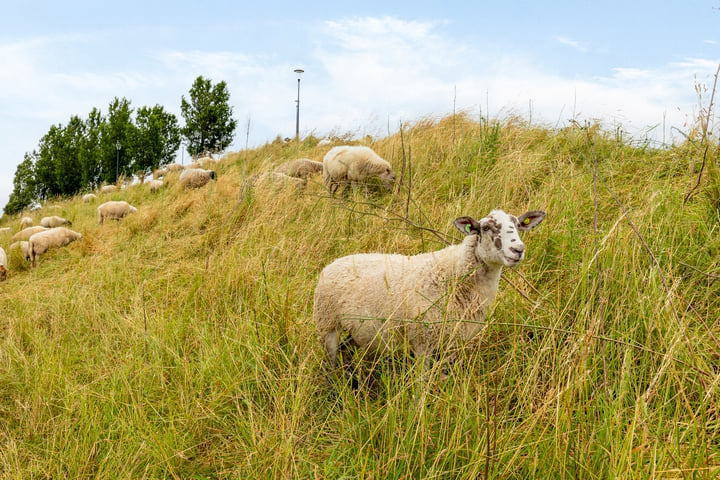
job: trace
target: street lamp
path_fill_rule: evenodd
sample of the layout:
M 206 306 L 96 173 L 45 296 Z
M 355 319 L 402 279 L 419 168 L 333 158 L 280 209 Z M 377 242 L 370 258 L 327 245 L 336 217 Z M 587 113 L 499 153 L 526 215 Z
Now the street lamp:
M 300 94 L 300 84 L 301 76 L 304 71 L 303 69 L 295 69 L 294 71 L 297 75 L 298 88 L 297 91 L 297 97 L 296 104 L 297 102 L 296 111 L 296 139 L 299 139 L 299 116 Z
M 116 140 L 116 145 L 115 143 L 117 155 L 116 156 L 116 184 L 119 177 L 119 152 L 121 148 L 121 144 L 119 140 Z

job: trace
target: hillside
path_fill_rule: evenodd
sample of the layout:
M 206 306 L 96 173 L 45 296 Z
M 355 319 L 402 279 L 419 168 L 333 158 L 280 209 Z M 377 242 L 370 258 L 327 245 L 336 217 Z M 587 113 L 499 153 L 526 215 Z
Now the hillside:
M 121 222 L 97 225 L 95 205 L 68 198 L 32 214 L 36 224 L 42 216 L 55 213 L 71 220 L 84 239 L 43 256 L 36 270 L 12 256 L 9 277 L 0 287 L 0 478 L 37 478 L 716 478 L 720 473 L 720 315 L 718 182 L 707 168 L 696 194 L 683 203 L 688 187 L 697 181 L 702 156 L 691 143 L 661 150 L 633 144 L 595 126 L 556 130 L 512 120 L 480 125 L 465 115 L 436 121 L 420 120 L 390 138 L 361 140 L 391 162 L 403 184 L 392 193 L 329 198 L 319 176 L 302 192 L 258 189 L 239 202 L 238 193 L 245 177 L 296 157 L 319 159 L 328 150 L 311 137 L 299 145 L 276 142 L 254 150 L 227 154 L 215 167 L 219 178 L 200 190 L 184 191 L 176 183 L 152 196 L 146 185 L 134 185 L 110 197 L 129 201 L 140 210 Z M 409 254 L 438 249 L 460 239 L 451 222 L 460 215 L 482 217 L 495 207 L 517 214 L 535 208 L 549 214 L 542 226 L 523 235 L 527 257 L 517 270 L 505 269 L 487 329 L 446 381 L 433 383 L 423 403 L 414 395 L 419 362 L 400 356 L 384 359 L 373 369 L 371 384 L 355 392 L 342 382 L 327 384 L 312 320 L 313 293 L 319 270 L 338 256 L 373 250 Z M 18 218 L 0 224 L 17 229 Z M 0 242 L 7 250 L 8 234 Z

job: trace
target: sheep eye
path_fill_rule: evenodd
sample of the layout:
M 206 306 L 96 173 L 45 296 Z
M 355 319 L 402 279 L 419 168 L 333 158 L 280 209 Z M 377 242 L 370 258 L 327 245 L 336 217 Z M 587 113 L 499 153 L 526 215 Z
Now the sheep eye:
M 490 227 L 486 225 L 482 226 L 482 231 L 485 232 L 489 231 L 490 229 Z

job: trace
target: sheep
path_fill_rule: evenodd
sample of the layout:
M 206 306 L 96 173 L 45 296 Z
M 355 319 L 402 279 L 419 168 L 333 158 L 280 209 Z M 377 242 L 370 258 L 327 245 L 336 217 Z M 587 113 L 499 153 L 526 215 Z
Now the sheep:
M 364 182 L 370 178 L 375 177 L 379 178 L 385 190 L 390 190 L 394 180 L 394 176 L 391 165 L 368 147 L 362 146 L 337 146 L 329 150 L 323 158 L 323 180 L 330 193 L 334 194 L 340 185 L 345 185 L 349 183 L 354 187 L 360 182 Z
M 275 168 L 273 172 L 281 173 L 293 177 L 302 178 L 306 178 L 317 173 L 322 173 L 323 169 L 323 164 L 324 163 L 305 158 L 301 158 L 295 160 L 289 161 L 282 164 Z
M 153 179 L 158 179 L 164 177 L 167 173 L 167 169 L 165 168 L 158 168 L 153 171 Z
M 171 164 L 170 164 L 165 167 L 165 172 L 167 173 L 183 171 L 185 169 L 183 165 L 175 163 Z
M 44 253 L 49 249 L 55 247 L 61 247 L 81 238 L 83 236 L 79 233 L 64 227 L 57 227 L 45 231 L 33 234 L 28 241 L 28 247 L 30 260 L 33 267 L 37 267 L 39 256 Z
M 313 314 L 319 339 L 324 346 L 330 367 L 334 367 L 339 349 L 348 345 L 345 337 L 349 336 L 350 344 L 372 353 L 393 352 L 408 346 L 413 353 L 423 359 L 424 372 L 431 367 L 434 359 L 441 359 L 442 372 L 465 343 L 470 341 L 483 329 L 490 306 L 497 291 L 502 267 L 514 267 L 524 259 L 525 249 L 518 232 L 534 228 L 544 220 L 545 212 L 532 210 L 516 218 L 500 210 L 494 210 L 479 222 L 468 216 L 458 217 L 453 224 L 466 236 L 462 242 L 437 251 L 410 256 L 374 253 L 356 254 L 337 259 L 321 271 L 315 292 Z
M 250 190 L 256 186 L 260 185 L 281 187 L 283 186 L 292 185 L 298 190 L 304 188 L 307 182 L 304 178 L 291 177 L 283 173 L 273 172 L 264 172 L 262 173 L 253 174 L 244 181 L 240 189 L 239 199 L 242 201 Z
M 115 185 L 103 185 L 105 186 L 101 187 L 100 192 L 101 193 L 105 194 L 106 193 L 112 193 L 116 191 L 117 190 L 117 186 Z
M 151 193 L 155 193 L 159 191 L 163 186 L 163 180 L 155 179 L 150 182 L 150 191 Z
M 11 232 L 11 228 L 9 227 L 3 227 L 1 228 L 0 229 L 0 235 L 6 234 Z
M 29 249 L 29 241 L 15 241 L 10 245 L 9 249 L 11 252 L 16 249 L 19 249 L 21 252 L 23 257 L 26 261 L 30 260 Z
M 85 203 L 89 203 L 94 202 L 97 198 L 97 196 L 96 195 L 92 193 L 89 193 L 82 196 L 82 202 Z
M 33 225 L 33 221 L 31 217 L 26 217 L 21 218 L 20 225 L 20 230 L 31 227 Z
M 179 180 L 181 185 L 182 185 L 186 188 L 199 188 L 208 183 L 211 179 L 215 179 L 216 175 L 214 171 L 210 170 L 198 169 L 193 168 L 184 170 L 180 175 Z
M 124 201 L 109 201 L 100 205 L 97 209 L 99 225 L 102 225 L 105 220 L 119 220 L 123 218 L 128 214 L 137 212 L 137 208 Z
M 0 281 L 5 281 L 7 277 L 8 269 L 8 264 L 7 255 L 4 249 L 0 246 Z
M 48 228 L 41 226 L 35 226 L 26 228 L 15 234 L 12 238 L 12 242 L 24 240 L 29 240 L 30 236 L 36 233 L 43 231 L 48 230 Z
M 52 216 L 48 217 L 43 217 L 40 222 L 41 226 L 48 228 L 52 228 L 57 227 L 64 225 L 72 225 L 72 222 L 61 217 L 57 216 Z

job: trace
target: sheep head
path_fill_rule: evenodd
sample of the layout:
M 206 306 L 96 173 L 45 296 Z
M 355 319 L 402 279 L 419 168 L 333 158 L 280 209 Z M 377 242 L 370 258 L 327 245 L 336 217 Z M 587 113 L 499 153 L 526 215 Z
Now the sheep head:
M 540 224 L 546 216 L 545 212 L 535 210 L 527 212 L 517 217 L 500 210 L 493 210 L 489 215 L 477 221 L 471 217 L 467 216 L 457 218 L 454 222 L 455 226 L 466 236 L 478 236 L 475 250 L 475 254 L 478 259 L 489 265 L 512 267 L 516 266 L 523 260 L 525 251 L 524 245 L 519 235 L 519 231 L 529 230 Z

